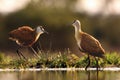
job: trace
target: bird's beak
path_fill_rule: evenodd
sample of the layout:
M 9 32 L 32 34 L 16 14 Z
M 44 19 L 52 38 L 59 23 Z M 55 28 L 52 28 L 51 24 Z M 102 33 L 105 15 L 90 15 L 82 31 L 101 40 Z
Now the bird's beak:
M 44 30 L 44 33 L 49 34 L 48 32 Z
M 75 19 L 72 23 L 72 26 L 76 21 Z

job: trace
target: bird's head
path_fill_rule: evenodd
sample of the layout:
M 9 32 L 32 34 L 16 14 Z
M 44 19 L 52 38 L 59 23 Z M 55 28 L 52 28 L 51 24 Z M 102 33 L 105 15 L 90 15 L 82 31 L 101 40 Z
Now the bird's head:
M 74 26 L 75 30 L 76 31 L 80 31 L 81 33 L 81 24 L 79 20 L 75 20 L 72 24 Z
M 80 27 L 81 25 L 80 21 L 78 20 L 74 20 L 72 24 L 74 27 Z
M 48 32 L 44 30 L 45 29 L 41 26 L 37 26 L 39 27 L 36 27 L 35 31 L 37 31 L 35 32 L 39 34 L 46 33 L 48 34 Z

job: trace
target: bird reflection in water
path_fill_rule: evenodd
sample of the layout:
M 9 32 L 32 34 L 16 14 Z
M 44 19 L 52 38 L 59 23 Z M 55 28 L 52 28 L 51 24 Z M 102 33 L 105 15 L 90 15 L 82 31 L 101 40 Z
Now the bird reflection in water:
M 87 80 L 99 80 L 99 70 L 94 71 L 95 73 L 93 76 L 95 77 L 90 77 L 92 76 L 91 73 L 92 71 L 88 70 L 89 71 L 86 71 L 88 78 Z M 92 74 L 93 74 L 94 73 L 92 73 Z

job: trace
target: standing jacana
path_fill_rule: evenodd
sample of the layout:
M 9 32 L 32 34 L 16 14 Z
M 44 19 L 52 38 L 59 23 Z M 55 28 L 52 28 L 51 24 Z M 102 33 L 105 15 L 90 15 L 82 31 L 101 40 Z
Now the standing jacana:
M 14 40 L 12 41 L 16 41 L 17 44 L 23 47 L 30 47 L 33 51 L 33 48 L 31 47 L 38 39 L 41 34 L 46 33 L 47 33 L 42 26 L 39 26 L 34 29 L 30 28 L 32 27 L 26 26 L 21 26 L 23 27 L 19 27 L 19 28 L 14 30 L 9 33 L 9 39 Z M 23 55 L 19 50 L 18 48 L 17 52 L 20 58 L 23 57 L 25 59 L 26 59 Z M 35 55 L 37 55 L 36 52 Z
M 89 60 L 88 64 L 85 69 L 86 71 L 87 69 L 90 65 L 90 55 L 95 57 L 95 58 L 97 65 L 97 70 L 99 65 L 98 64 L 98 59 L 96 57 L 104 58 L 104 55 L 105 51 L 102 47 L 99 41 L 92 36 L 86 33 L 81 30 L 81 24 L 79 20 L 75 20 L 72 25 L 74 26 L 75 30 L 75 38 L 77 42 L 77 44 L 79 48 L 79 50 L 83 52 L 88 54 L 88 56 L 87 60 Z

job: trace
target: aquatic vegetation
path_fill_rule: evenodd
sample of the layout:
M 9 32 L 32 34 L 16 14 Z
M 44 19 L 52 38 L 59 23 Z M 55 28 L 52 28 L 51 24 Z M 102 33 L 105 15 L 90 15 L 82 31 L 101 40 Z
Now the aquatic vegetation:
M 15 69 L 19 68 L 17 69 L 26 68 L 72 68 L 70 67 L 80 68 L 85 67 L 87 64 L 87 56 L 83 56 L 79 58 L 79 57 L 72 53 L 67 51 L 63 52 L 47 52 L 47 54 L 45 53 L 40 53 L 40 58 L 30 58 L 26 60 L 21 59 L 17 58 L 18 59 L 14 59 L 10 56 L 7 56 L 2 53 L 0 53 L 0 68 L 7 68 L 14 69 L 15 67 Z M 111 52 L 113 53 L 106 53 L 105 55 L 105 59 L 103 59 L 99 58 L 99 63 L 100 67 L 114 67 L 112 66 L 120 67 L 120 54 L 116 52 Z M 96 66 L 96 62 L 92 56 L 91 59 L 91 66 L 89 67 L 94 67 Z
M 111 53 L 107 53 L 106 55 L 106 59 L 104 61 L 107 67 L 108 66 L 118 66 L 119 68 L 120 64 L 120 54 L 119 54 L 115 52 Z

